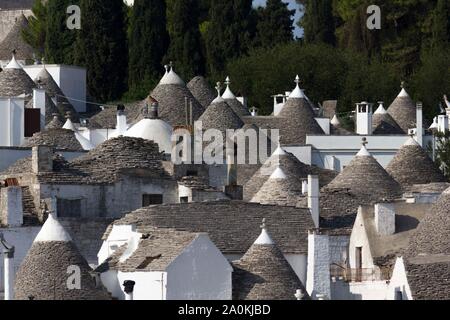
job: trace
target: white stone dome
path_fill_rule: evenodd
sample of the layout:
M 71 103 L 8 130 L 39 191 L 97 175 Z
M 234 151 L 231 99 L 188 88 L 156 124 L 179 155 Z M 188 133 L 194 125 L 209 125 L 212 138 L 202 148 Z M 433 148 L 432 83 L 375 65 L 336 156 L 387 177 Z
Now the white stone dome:
M 158 144 L 160 152 L 163 152 L 167 154 L 171 154 L 172 146 L 171 137 L 172 139 L 173 130 L 171 126 L 166 122 L 160 119 L 147 119 L 147 118 L 140 121 L 127 130 L 124 136 L 129 137 L 141 138 L 147 140 L 151 140 Z

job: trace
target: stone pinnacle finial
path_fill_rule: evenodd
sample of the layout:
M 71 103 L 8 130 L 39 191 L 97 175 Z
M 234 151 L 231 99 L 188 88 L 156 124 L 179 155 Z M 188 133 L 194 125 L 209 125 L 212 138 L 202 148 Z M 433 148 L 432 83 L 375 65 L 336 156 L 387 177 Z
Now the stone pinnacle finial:
M 231 81 L 229 77 L 230 76 L 227 76 L 225 82 L 225 83 L 228 87 L 231 83 Z
M 297 74 L 294 82 L 298 85 L 300 84 L 300 79 L 298 75 Z
M 363 137 L 365 138 L 362 138 L 362 145 L 365 147 L 368 143 L 367 138 Z
M 169 65 L 165 64 L 167 65 L 164 65 L 165 71 L 166 69 L 166 75 L 169 71 Z
M 173 70 L 173 63 L 171 60 L 169 64 L 171 70 Z
M 221 82 L 217 82 L 216 85 L 215 89 L 218 91 L 218 95 L 220 98 L 221 94 Z
M 262 222 L 261 229 L 265 230 L 267 226 L 266 225 L 266 218 L 263 218 Z
M 403 81 L 401 83 L 401 88 L 404 89 L 406 84 L 406 83 L 407 82 Z

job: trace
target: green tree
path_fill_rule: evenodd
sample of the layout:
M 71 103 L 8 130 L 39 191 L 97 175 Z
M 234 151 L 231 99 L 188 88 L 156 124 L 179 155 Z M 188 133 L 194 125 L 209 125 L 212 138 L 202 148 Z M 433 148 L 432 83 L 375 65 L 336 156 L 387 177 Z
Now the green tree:
M 132 9 L 130 20 L 129 39 L 129 95 L 136 98 L 142 98 L 146 96 L 157 82 L 160 77 L 163 59 L 167 52 L 169 44 L 169 36 L 166 27 L 166 5 L 164 0 L 136 0 Z
M 268 0 L 265 7 L 259 7 L 258 12 L 257 32 L 256 39 L 256 45 L 268 48 L 272 47 L 278 44 L 288 42 L 293 40 L 293 20 L 292 16 L 295 14 L 295 10 L 288 10 L 288 4 L 280 0 Z
M 122 0 L 80 0 L 80 6 L 82 15 L 81 20 L 81 26 L 82 30 L 78 33 L 77 44 L 77 49 L 75 52 L 75 60 L 77 64 L 87 68 L 88 90 L 91 95 L 96 99 L 103 102 L 117 99 L 123 94 L 126 88 L 127 66 L 128 56 L 126 32 L 125 19 L 125 6 Z
M 171 19 L 168 22 L 168 27 L 170 38 L 170 45 L 168 55 L 169 60 L 174 60 L 177 66 L 177 71 L 181 74 L 183 78 L 187 80 L 196 75 L 205 74 L 205 63 L 203 54 L 201 36 L 199 26 L 198 11 L 199 13 L 197 0 L 170 0 L 172 3 L 169 9 Z
M 450 179 L 450 131 L 447 130 L 444 134 L 440 132 L 436 133 L 436 161 L 447 178 Z
M 47 0 L 47 10 L 45 48 L 45 58 L 49 63 L 68 64 L 73 64 L 74 60 L 75 44 L 78 31 L 68 29 L 66 23 L 69 16 L 66 12 L 69 5 L 78 5 L 80 0 Z
M 29 25 L 28 28 L 23 30 L 22 33 L 23 38 L 30 46 L 34 48 L 37 54 L 41 59 L 44 55 L 45 49 L 46 36 L 47 22 L 47 5 L 40 0 L 35 0 L 32 9 L 33 15 L 28 18 Z
M 223 73 L 227 61 L 247 53 L 251 46 L 255 31 L 255 14 L 253 9 L 251 0 L 212 0 L 210 9 L 209 22 L 207 27 L 206 42 L 206 48 L 209 73 L 216 77 L 223 77 Z
M 433 21 L 432 28 L 432 44 L 433 48 L 448 48 L 448 44 L 450 43 L 450 5 L 448 0 L 438 0 L 437 4 L 432 16 Z
M 297 0 L 297 2 L 303 5 L 305 9 L 305 13 L 303 19 L 300 20 L 299 25 L 304 28 L 305 40 L 306 42 L 315 43 L 321 42 L 326 44 L 335 45 L 336 41 L 335 34 L 335 19 L 333 15 L 333 0 Z

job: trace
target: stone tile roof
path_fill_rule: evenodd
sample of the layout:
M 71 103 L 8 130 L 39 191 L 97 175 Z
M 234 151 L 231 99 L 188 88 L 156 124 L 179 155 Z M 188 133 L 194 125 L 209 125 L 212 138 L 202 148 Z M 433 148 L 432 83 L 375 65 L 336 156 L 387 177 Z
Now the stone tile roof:
M 22 35 L 22 31 L 28 27 L 28 20 L 22 13 L 16 20 L 12 28 L 0 44 L 0 60 L 9 60 L 11 57 L 11 52 L 16 49 L 16 59 L 21 60 L 32 60 L 34 51 L 32 47 L 24 41 Z
M 59 119 L 64 119 L 64 118 L 59 112 L 59 111 L 50 97 L 46 94 L 45 99 L 45 123 L 48 124 L 54 119 L 54 114 L 58 114 Z M 28 103 L 26 104 L 25 108 L 32 109 L 34 108 L 34 104 L 33 99 L 30 99 Z
M 240 117 L 246 116 L 250 116 L 250 112 L 244 107 L 242 103 L 235 98 L 233 99 L 225 99 L 226 102 L 236 114 Z
M 107 129 L 112 129 L 116 128 L 117 120 L 117 107 L 113 107 L 105 107 L 105 109 L 94 115 L 89 119 L 89 123 L 88 127 L 91 129 L 98 129 L 102 128 Z M 142 110 L 145 105 L 145 100 L 130 103 L 123 105 L 126 107 L 124 112 L 127 118 L 127 124 L 132 125 L 143 119 Z
M 188 98 L 188 106 L 191 100 L 193 103 L 193 120 L 197 121 L 204 112 L 204 108 L 194 97 L 185 85 L 165 84 L 160 84 L 151 92 L 151 96 L 159 102 L 159 117 L 173 126 L 186 125 L 190 117 L 187 120 L 186 115 L 185 98 Z
M 375 211 L 373 206 L 365 207 L 361 212 L 369 242 L 370 250 L 375 263 L 380 266 L 389 267 L 394 267 L 396 257 L 402 255 L 408 247 L 410 239 L 427 212 L 430 208 L 430 204 L 410 204 L 398 202 L 394 204 L 396 216 L 395 219 L 395 234 L 387 236 L 379 234 L 376 229 L 375 222 Z
M 284 155 L 273 154 L 260 169 L 258 169 L 248 182 L 244 186 L 244 200 L 250 201 L 261 188 L 275 170 L 278 165 L 282 168 L 286 175 L 297 178 L 298 180 L 307 179 L 308 175 L 319 175 L 320 186 L 324 186 L 331 182 L 337 175 L 337 172 L 320 168 L 313 166 L 309 166 L 303 163 L 292 154 L 288 152 L 284 152 Z
M 53 99 L 56 99 L 56 112 L 58 112 L 61 117 L 65 118 L 67 114 L 70 114 L 70 119 L 74 122 L 79 122 L 79 117 L 78 113 L 71 103 L 67 99 L 62 91 L 48 71 L 45 66 L 39 73 L 34 81 L 38 86 L 46 91 L 47 95 Z M 50 115 L 53 113 L 52 111 Z
M 351 132 L 346 129 L 340 125 L 336 125 L 330 124 L 330 134 L 333 135 L 353 135 L 355 134 Z
M 159 151 L 158 145 L 151 141 L 144 140 L 139 138 L 120 137 L 108 140 L 83 156 L 68 162 L 62 156 L 54 155 L 53 172 L 41 173 L 37 176 L 38 182 L 46 184 L 86 184 L 90 185 L 105 184 L 111 184 L 120 179 L 122 175 L 132 175 L 136 173 L 141 177 L 165 179 L 170 179 L 170 177 L 163 168 L 163 156 Z M 31 170 L 31 158 L 19 159 L 13 166 L 0 174 L 4 175 L 29 173 Z
M 384 169 L 372 156 L 356 156 L 344 170 L 329 184 L 321 190 L 320 203 L 321 227 L 333 229 L 341 229 L 340 232 L 349 234 L 354 222 L 359 205 L 370 205 L 383 200 L 394 200 L 401 196 L 401 187 Z
M 289 206 L 296 206 L 300 199 L 304 197 L 302 193 L 302 184 L 301 180 L 296 177 L 292 175 L 287 175 L 286 178 L 282 179 L 270 177 L 263 185 L 260 189 L 254 196 L 251 201 L 257 203 L 274 205 Z
M 295 300 L 295 294 L 297 290 L 301 290 L 305 295 L 304 300 L 309 300 L 310 298 L 300 280 L 281 252 L 275 244 L 253 244 L 244 256 L 239 260 L 233 263 L 234 270 L 233 275 L 233 300 Z
M 47 129 L 43 131 L 34 134 L 33 137 L 27 139 L 23 146 L 24 147 L 32 147 L 44 145 L 47 146 L 52 146 L 56 149 L 62 150 L 79 151 L 84 151 L 83 147 L 77 139 L 74 131 L 60 128 L 58 129 Z
M 231 108 L 224 100 L 220 102 L 213 102 L 200 117 L 198 120 L 202 122 L 202 126 L 203 130 L 214 129 L 220 130 L 222 133 L 226 133 L 226 129 L 239 129 L 243 127 L 244 123 L 241 119 Z
M 15 288 L 15 299 L 20 300 L 29 300 L 29 296 L 33 296 L 35 300 L 109 300 L 110 296 L 105 289 L 96 287 L 95 282 L 90 273 L 92 271 L 86 261 L 81 255 L 73 243 L 73 242 L 52 242 L 35 242 L 22 263 L 16 275 Z M 69 266 L 76 266 L 80 268 L 81 274 L 81 288 L 78 290 L 69 290 L 67 283 Z
M 45 129 L 49 130 L 50 129 L 61 129 L 64 125 L 63 121 L 62 123 L 62 119 L 58 114 L 54 114 L 53 117 L 50 122 L 48 122 L 45 128 Z
M 401 128 L 392 117 L 389 113 L 374 113 L 373 116 L 372 124 L 373 132 L 374 135 L 391 135 L 404 134 L 404 132 Z
M 307 242 L 308 230 L 313 229 L 314 225 L 309 210 L 304 208 L 282 207 L 256 204 L 239 201 L 232 201 L 222 200 L 221 201 L 181 204 L 171 204 L 146 207 L 129 214 L 114 223 L 118 225 L 136 225 L 138 230 L 149 227 L 168 228 L 191 232 L 202 232 L 207 233 L 223 254 L 244 254 L 250 247 L 258 236 L 260 223 L 264 217 L 270 225 L 270 232 L 280 249 L 286 254 L 307 254 Z M 108 231 L 104 237 L 108 236 Z
M 281 142 L 283 144 L 306 144 L 306 135 L 309 134 L 324 135 L 323 131 L 315 119 L 315 114 L 307 100 L 303 98 L 289 98 L 283 107 L 283 108 L 278 117 L 283 118 L 285 124 L 280 128 Z
M 408 283 L 414 300 L 450 300 L 450 257 L 442 257 L 438 259 L 435 259 L 431 257 L 427 257 L 427 262 L 406 261 L 405 265 Z
M 412 237 L 407 252 L 407 257 L 414 257 L 422 255 L 441 255 L 441 254 L 450 256 L 450 188 L 443 193 L 438 201 L 434 205 L 419 225 L 414 235 Z
M 388 113 L 393 119 L 400 127 L 403 131 L 404 135 L 408 133 L 408 130 L 416 127 L 416 106 L 414 102 L 408 94 L 404 95 L 401 94 L 395 99 L 388 109 Z
M 413 142 L 412 144 L 405 145 L 400 148 L 395 156 L 391 161 L 387 167 L 386 170 L 401 186 L 406 187 L 414 185 L 427 184 L 432 183 L 447 182 L 447 180 L 439 168 L 436 163 L 434 163 L 423 148 L 418 144 Z
M 0 96 L 7 97 L 14 97 L 19 96 L 24 94 L 27 96 L 32 95 L 33 90 L 36 86 L 35 84 L 25 71 L 22 69 L 5 69 L 0 72 Z
M 212 188 L 209 184 L 209 182 L 207 178 L 201 177 L 185 176 L 178 180 L 178 184 L 192 189 L 207 190 Z
M 192 94 L 203 107 L 205 109 L 210 105 L 212 101 L 216 98 L 217 94 L 213 89 L 205 78 L 201 76 L 196 76 L 187 84 L 187 88 L 191 91 Z
M 144 238 L 139 241 L 138 247 L 131 256 L 121 263 L 120 258 L 124 252 L 123 249 L 102 264 L 97 270 L 103 272 L 107 270 L 118 270 L 122 272 L 146 272 L 165 271 L 168 267 L 183 251 L 189 245 L 197 238 L 199 234 L 168 229 L 149 228 L 146 230 L 139 230 L 144 234 Z

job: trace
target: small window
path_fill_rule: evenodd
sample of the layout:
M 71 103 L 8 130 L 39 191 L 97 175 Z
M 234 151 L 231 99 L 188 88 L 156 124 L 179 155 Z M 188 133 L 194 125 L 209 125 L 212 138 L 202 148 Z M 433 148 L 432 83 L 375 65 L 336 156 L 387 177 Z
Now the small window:
M 189 202 L 189 198 L 187 197 L 180 197 L 180 203 L 188 203 Z
M 198 175 L 198 171 L 196 170 L 187 170 L 186 176 L 191 177 L 197 177 Z
M 148 207 L 146 206 L 154 205 L 163 204 L 163 195 L 159 194 L 145 194 L 144 196 L 143 194 L 143 199 L 142 203 L 143 207 Z
M 395 300 L 402 301 L 403 299 L 403 295 L 402 291 L 396 291 L 395 296 Z
M 59 217 L 68 217 L 66 218 L 75 217 L 81 217 L 81 199 L 62 199 L 58 198 L 57 201 L 57 213 Z

